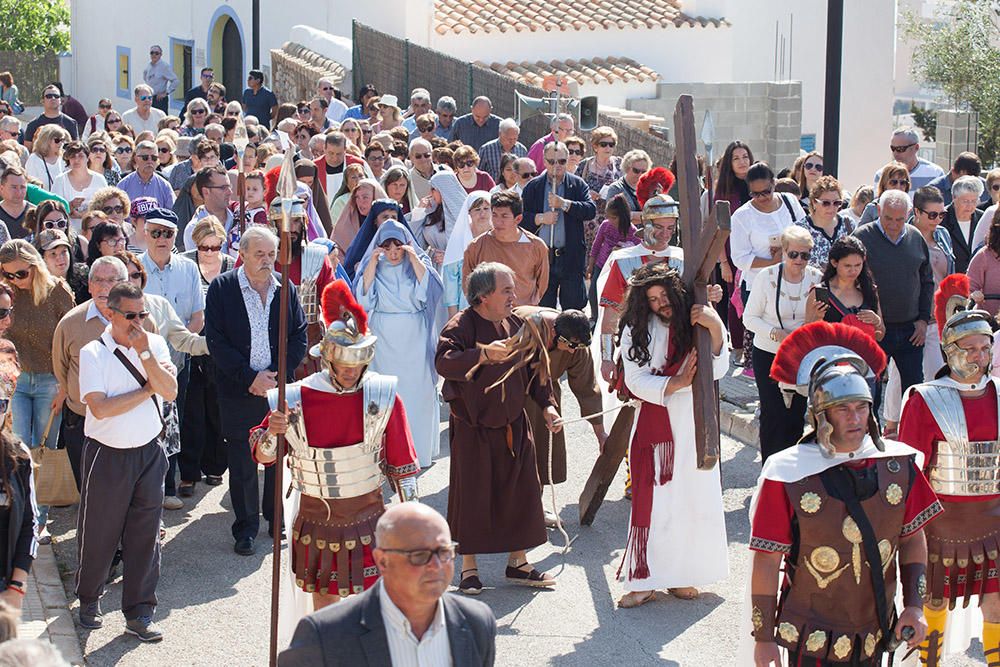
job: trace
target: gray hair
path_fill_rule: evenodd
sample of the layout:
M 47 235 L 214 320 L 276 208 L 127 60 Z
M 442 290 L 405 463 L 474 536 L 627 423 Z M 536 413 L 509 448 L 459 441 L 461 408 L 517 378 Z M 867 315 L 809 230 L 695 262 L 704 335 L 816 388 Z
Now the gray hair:
M 226 131 L 224 126 L 220 123 L 211 123 L 206 125 L 204 129 L 205 133 L 209 131 L 218 132 L 224 135 Z
M 264 225 L 251 225 L 243 234 L 240 240 L 240 252 L 249 252 L 254 241 L 262 241 L 266 240 L 277 249 L 279 242 L 278 238 L 274 232 Z
M 0 119 L 0 128 L 12 132 L 18 132 L 21 127 L 21 123 L 19 119 L 12 115 L 8 115 Z
M 557 128 L 559 123 L 563 121 L 569 121 L 575 124 L 575 120 L 570 114 L 566 113 L 557 113 L 550 121 L 550 128 L 554 130 Z
M 144 93 L 151 95 L 154 93 L 151 87 L 145 84 L 137 84 L 133 90 L 134 96 L 139 96 Z
M 129 282 L 120 282 L 111 289 L 108 295 L 108 307 L 115 310 L 118 310 L 122 300 L 127 299 L 143 299 L 143 294 L 142 289 L 135 285 Z
M 625 153 L 626 154 L 622 157 L 621 170 L 622 172 L 626 172 L 635 162 L 644 161 L 647 163 L 647 167 L 651 167 L 652 163 L 651 159 L 647 152 L 641 149 L 633 149 Z
M 984 186 L 982 180 L 977 176 L 966 175 L 958 178 L 952 185 L 951 190 L 953 199 L 965 194 L 973 193 L 977 199 L 981 197 L 984 191 Z
M 515 272 L 507 265 L 497 262 L 485 262 L 476 266 L 468 276 L 466 285 L 467 299 L 470 305 L 476 306 L 482 302 L 483 298 L 496 291 L 496 278 L 498 274 L 503 274 L 515 279 Z
M 413 90 L 410 97 L 411 101 L 424 101 L 429 103 L 432 101 L 429 92 L 425 89 L 419 88 Z
M 565 151 L 568 155 L 568 149 L 567 145 L 563 142 L 559 141 L 552 141 L 544 145 L 543 155 L 547 154 L 551 151 Z
M 912 202 L 908 193 L 900 190 L 891 189 L 885 191 L 879 198 L 878 205 L 880 209 L 885 208 L 893 208 L 902 209 L 908 211 L 912 208 Z
M 499 124 L 499 133 L 502 133 L 508 130 L 515 129 L 519 130 L 520 129 L 516 121 L 512 118 L 503 118 Z
M 20 665 L 31 665 L 35 667 L 69 667 L 70 663 L 66 661 L 54 645 L 46 641 L 30 638 L 18 638 L 3 642 L 0 646 L 0 667 L 4 667 Z
M 920 139 L 918 134 L 911 126 L 903 126 L 894 130 L 892 137 L 898 137 L 896 136 L 904 137 L 909 143 L 919 143 Z
M 103 256 L 96 259 L 90 268 L 87 280 L 92 282 L 97 271 L 102 267 L 111 267 L 115 272 L 118 279 L 123 281 L 128 279 L 128 270 L 124 263 L 118 258 L 114 256 Z
M 409 147 L 409 153 L 412 154 L 415 149 L 419 148 L 423 148 L 427 151 L 432 151 L 432 146 L 429 141 L 420 137 L 417 137 L 410 142 Z
M 450 96 L 441 96 L 436 105 L 436 109 L 446 111 L 454 114 L 457 110 L 457 104 L 454 98 Z
M 158 148 L 154 141 L 146 140 L 139 142 L 136 146 L 135 150 L 137 151 L 142 149 L 146 149 L 156 151 L 158 150 Z

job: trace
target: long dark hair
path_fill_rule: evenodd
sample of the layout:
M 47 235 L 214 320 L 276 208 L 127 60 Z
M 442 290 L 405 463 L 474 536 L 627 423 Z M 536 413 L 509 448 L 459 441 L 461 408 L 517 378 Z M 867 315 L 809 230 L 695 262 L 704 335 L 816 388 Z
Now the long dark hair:
M 627 237 L 632 228 L 631 217 L 631 210 L 625 197 L 623 194 L 616 194 L 608 203 L 606 209 L 606 213 L 609 218 L 613 215 L 616 220 L 619 233 L 623 238 Z
M 878 291 L 868 264 L 866 250 L 862 242 L 855 237 L 848 235 L 837 239 L 833 244 L 829 252 L 827 265 L 822 276 L 822 283 L 828 285 L 830 280 L 836 276 L 837 269 L 832 262 L 839 261 L 851 255 L 859 255 L 863 261 L 862 268 L 857 281 L 857 286 L 862 293 L 864 303 L 872 304 L 872 310 L 878 310 L 879 306 Z
M 650 340 L 648 325 L 650 318 L 656 316 L 650 309 L 646 292 L 650 287 L 661 286 L 665 289 L 672 308 L 670 326 L 670 353 L 667 361 L 668 365 L 676 364 L 688 353 L 692 346 L 693 331 L 690 322 L 691 298 L 681 279 L 680 274 L 663 262 L 644 265 L 635 271 L 629 281 L 630 285 L 626 297 L 625 309 L 619 323 L 618 340 L 620 344 L 622 332 L 626 326 L 631 327 L 632 343 L 627 353 L 627 358 L 642 367 L 651 361 Z
M 718 178 L 716 186 L 716 195 L 722 199 L 727 199 L 735 195 L 741 195 L 741 182 L 745 188 L 746 181 L 737 177 L 732 167 L 733 153 L 738 149 L 744 149 L 747 153 L 750 163 L 755 163 L 751 148 L 742 141 L 736 140 L 728 145 L 718 164 Z
M 105 239 L 114 237 L 120 234 L 124 236 L 124 229 L 119 225 L 111 221 L 101 222 L 93 226 L 91 233 L 91 238 L 88 244 L 87 265 L 91 266 L 97 258 L 102 256 L 100 245 Z

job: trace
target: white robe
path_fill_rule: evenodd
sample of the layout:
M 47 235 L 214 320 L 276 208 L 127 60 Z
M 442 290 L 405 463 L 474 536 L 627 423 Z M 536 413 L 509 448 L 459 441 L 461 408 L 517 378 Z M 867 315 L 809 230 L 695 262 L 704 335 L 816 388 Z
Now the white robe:
M 645 402 L 663 405 L 668 410 L 675 446 L 674 471 L 672 480 L 666 484 L 654 486 L 650 529 L 647 547 L 647 560 L 651 577 L 635 580 L 626 577 L 624 588 L 628 591 L 637 591 L 707 585 L 728 577 L 728 553 L 719 465 L 707 470 L 698 470 L 696 452 L 693 395 L 691 387 L 681 389 L 668 396 L 664 394 L 669 377 L 653 375 L 651 364 L 641 367 L 624 356 L 625 383 L 635 396 Z M 650 352 L 655 364 L 661 366 L 667 357 L 669 328 L 655 317 L 650 323 Z M 724 341 L 719 355 L 713 357 L 713 375 L 715 379 L 723 378 L 729 367 L 728 341 Z M 623 330 L 621 349 L 626 350 L 631 346 L 631 329 Z

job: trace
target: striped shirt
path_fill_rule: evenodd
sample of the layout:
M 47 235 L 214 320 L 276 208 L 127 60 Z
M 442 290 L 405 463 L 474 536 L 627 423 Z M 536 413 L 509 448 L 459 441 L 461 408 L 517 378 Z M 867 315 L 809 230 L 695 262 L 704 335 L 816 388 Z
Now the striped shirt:
M 922 187 L 926 186 L 937 179 L 945 175 L 944 171 L 941 167 L 922 158 L 918 158 L 916 167 L 909 172 L 910 186 L 909 194 L 912 196 L 915 191 Z M 875 172 L 874 183 L 877 192 L 881 170 Z
M 504 151 L 500 143 L 498 138 L 484 144 L 479 151 L 480 163 L 479 168 L 490 175 L 496 184 L 503 182 L 500 166 L 502 157 L 505 152 L 509 152 L 519 158 L 526 157 L 528 152 L 526 147 L 519 142 L 515 142 L 515 144 L 510 151 Z
M 377 582 L 380 606 L 393 667 L 449 667 L 453 664 L 443 606 L 439 599 L 433 620 L 419 641 L 413 634 L 410 622 L 399 608 L 394 604 L 386 590 L 383 581 Z

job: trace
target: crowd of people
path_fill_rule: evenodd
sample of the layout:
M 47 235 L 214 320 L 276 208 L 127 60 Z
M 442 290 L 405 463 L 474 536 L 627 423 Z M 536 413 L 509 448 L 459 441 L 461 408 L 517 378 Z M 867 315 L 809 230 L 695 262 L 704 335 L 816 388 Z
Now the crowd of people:
M 179 116 L 168 114 L 177 79 L 155 45 L 132 107 L 122 111 L 105 97 L 91 116 L 55 82 L 42 90 L 40 115 L 23 126 L 9 100 L 0 100 L 0 371 L 5 421 L 0 438 L 6 532 L 0 601 L 19 607 L 36 543 L 48 541 L 46 506 L 35 506 L 27 450 L 65 448 L 79 490 L 77 587 L 82 627 L 102 627 L 101 597 L 124 563 L 122 605 L 127 631 L 145 642 L 161 640 L 155 614 L 163 512 L 193 507 L 200 485 L 229 484 L 234 552 L 253 555 L 262 515 L 270 536 L 289 540 L 291 587 L 304 594 L 301 615 L 356 595 L 390 604 L 410 594 L 400 577 L 421 568 L 448 583 L 455 555 L 462 555 L 458 592 L 482 593 L 477 554 L 508 552 L 507 582 L 551 588 L 557 581 L 527 559 L 559 519 L 542 508 L 543 486 L 567 480 L 559 379 L 564 375 L 603 452 L 618 408 L 635 423 L 625 430 L 632 512 L 624 555 L 625 609 L 647 603 L 659 588 L 685 600 L 726 575 L 728 565 L 719 468 L 695 460 L 692 384 L 699 366 L 721 378 L 733 364 L 756 383 L 759 396 L 759 441 L 764 464 L 795 446 L 823 406 L 773 378 L 787 344 L 821 320 L 862 332 L 889 360 L 884 370 L 871 364 L 869 402 L 886 438 L 909 432 L 903 398 L 939 372 L 942 318 L 933 296 L 951 274 L 968 274 L 969 300 L 994 318 L 1000 308 L 1000 170 L 984 171 L 976 155 L 963 152 L 947 172 L 919 157 L 920 138 L 910 127 L 891 133 L 888 158 L 869 184 L 845 184 L 824 173 L 823 156 L 814 150 L 776 172 L 740 140 L 730 143 L 713 169 L 714 193 L 702 192 L 703 213 L 718 199 L 731 203 L 732 233 L 717 261 L 707 304 L 697 304 L 680 279 L 684 261 L 673 173 L 602 126 L 578 136 L 572 115 L 554 114 L 547 135 L 522 144 L 517 122 L 494 115 L 490 99 L 477 96 L 463 115 L 452 98 L 414 88 L 407 104 L 368 83 L 350 106 L 330 79 L 320 78 L 311 100 L 279 100 L 255 69 L 237 100 L 204 67 Z M 417 477 L 439 458 L 439 405 L 449 403 L 450 479 L 447 518 L 405 515 L 410 532 L 392 537 L 381 486 L 385 476 L 402 501 L 418 499 Z M 276 435 L 288 437 L 295 500 L 274 516 Z M 279 311 L 279 232 L 289 223 L 289 311 Z M 317 624 L 298 628 L 288 659 L 318 651 Z M 698 364 L 693 340 L 703 329 L 711 339 L 711 364 Z M 275 403 L 279 379 L 289 383 L 288 410 Z M 777 544 L 773 526 L 759 533 L 755 549 Z M 426 617 L 427 641 L 446 651 Z M 400 636 L 392 651 L 417 651 Z M 387 548 L 381 536 L 410 546 Z

